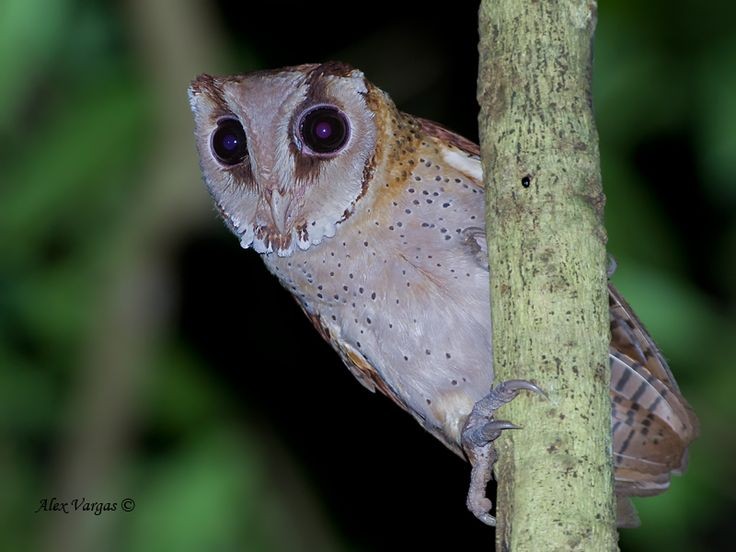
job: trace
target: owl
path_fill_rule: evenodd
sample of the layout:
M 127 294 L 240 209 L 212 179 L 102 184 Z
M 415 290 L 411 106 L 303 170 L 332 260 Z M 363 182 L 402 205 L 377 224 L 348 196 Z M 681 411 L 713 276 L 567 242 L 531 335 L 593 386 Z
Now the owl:
M 189 94 L 202 173 L 217 210 L 240 244 L 260 254 L 268 270 L 289 290 L 322 337 L 328 341 L 360 383 L 389 397 L 450 449 L 474 465 L 467 505 L 483 522 L 493 523 L 484 489 L 490 475 L 487 445 L 512 423 L 493 420 L 493 411 L 521 390 L 540 391 L 535 385 L 525 381 L 494 382 L 483 184 L 478 146 L 437 124 L 399 111 L 388 95 L 369 82 L 360 71 L 338 61 L 223 77 L 201 75 L 190 85 Z M 698 434 L 698 423 L 661 354 L 635 315 L 613 286 L 609 284 L 612 428 L 616 492 L 621 497 L 655 495 L 667 489 L 671 477 L 686 467 L 688 445 Z M 634 516 L 623 500 L 619 512 L 620 525 L 634 525 Z

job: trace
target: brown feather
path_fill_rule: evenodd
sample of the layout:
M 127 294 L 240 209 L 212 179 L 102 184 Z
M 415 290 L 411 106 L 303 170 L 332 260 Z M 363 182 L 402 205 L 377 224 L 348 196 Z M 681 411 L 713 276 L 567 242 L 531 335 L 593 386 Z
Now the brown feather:
M 616 490 L 619 494 L 631 496 L 647 496 L 660 493 L 668 488 L 671 473 L 682 473 L 686 466 L 688 445 L 698 436 L 698 422 L 691 408 L 681 394 L 669 367 L 644 327 L 615 288 L 609 284 L 609 297 L 612 340 L 610 345 L 613 449 L 615 465 Z
M 480 157 L 480 149 L 478 145 L 471 141 L 459 135 L 436 122 L 425 119 L 419 117 L 415 117 L 424 133 L 435 138 L 446 147 L 448 145 L 456 147 L 471 156 Z

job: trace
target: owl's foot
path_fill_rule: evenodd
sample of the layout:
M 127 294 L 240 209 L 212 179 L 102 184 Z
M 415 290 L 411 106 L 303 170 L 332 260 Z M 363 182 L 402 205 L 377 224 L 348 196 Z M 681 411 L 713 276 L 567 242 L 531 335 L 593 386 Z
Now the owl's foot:
M 613 276 L 617 268 L 617 262 L 613 255 L 612 256 L 609 252 L 608 256 L 607 275 L 609 279 Z
M 490 479 L 497 456 L 493 443 L 501 434 L 503 430 L 520 428 L 509 421 L 497 420 L 493 418 L 495 411 L 503 405 L 514 399 L 520 391 L 526 390 L 547 396 L 537 385 L 525 380 L 509 380 L 492 387 L 488 395 L 475 404 L 463 429 L 462 436 L 462 446 L 471 464 L 471 479 L 466 502 L 468 509 L 480 520 L 487 525 L 496 526 L 496 518 L 489 513 L 493 503 L 486 497 L 486 487 Z

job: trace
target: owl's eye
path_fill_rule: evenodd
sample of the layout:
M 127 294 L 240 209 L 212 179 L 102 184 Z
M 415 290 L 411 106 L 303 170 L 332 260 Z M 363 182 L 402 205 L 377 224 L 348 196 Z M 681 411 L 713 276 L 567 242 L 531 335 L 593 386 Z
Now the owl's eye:
M 300 140 L 315 154 L 333 154 L 338 152 L 347 142 L 350 132 L 348 121 L 345 115 L 334 106 L 317 106 L 306 112 L 302 117 L 299 127 Z
M 226 165 L 235 165 L 243 161 L 247 153 L 247 145 L 245 132 L 240 122 L 235 119 L 229 118 L 219 122 L 217 127 L 212 136 L 211 143 L 212 150 L 216 158 L 222 163 Z

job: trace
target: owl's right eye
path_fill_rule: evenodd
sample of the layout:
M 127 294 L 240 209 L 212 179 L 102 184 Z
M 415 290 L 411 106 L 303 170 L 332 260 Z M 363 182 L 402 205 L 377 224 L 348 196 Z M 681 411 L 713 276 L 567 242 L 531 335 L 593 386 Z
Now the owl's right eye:
M 238 120 L 231 118 L 221 120 L 212 135 L 211 142 L 211 148 L 214 155 L 222 164 L 230 166 L 239 164 L 245 157 L 247 153 L 247 144 L 245 132 L 241 124 Z

